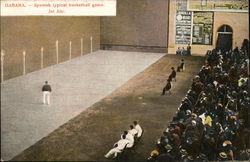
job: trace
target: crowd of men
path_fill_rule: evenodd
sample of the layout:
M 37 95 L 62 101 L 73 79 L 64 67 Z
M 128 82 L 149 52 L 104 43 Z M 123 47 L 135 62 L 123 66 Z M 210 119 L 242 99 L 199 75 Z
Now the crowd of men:
M 123 132 L 123 134 L 121 134 L 121 139 L 114 144 L 112 149 L 104 156 L 107 158 L 111 158 L 109 157 L 116 158 L 117 158 L 118 154 L 124 153 L 125 149 L 132 149 L 136 141 L 137 141 L 141 138 L 143 131 L 141 127 L 136 120 L 135 122 L 134 120 L 133 125 L 130 125 L 130 129 L 126 131 Z
M 187 93 L 171 122 L 167 128 L 163 133 L 163 136 L 158 141 L 148 160 L 153 162 L 180 161 L 213 161 L 244 160 L 250 160 L 250 126 L 249 122 L 250 112 L 248 109 L 250 101 L 248 88 L 249 74 L 249 63 L 248 48 L 249 43 L 244 43 L 240 50 L 237 46 L 234 50 L 223 53 L 215 49 L 207 53 L 207 57 L 205 65 L 204 65 L 193 80 L 190 90 Z

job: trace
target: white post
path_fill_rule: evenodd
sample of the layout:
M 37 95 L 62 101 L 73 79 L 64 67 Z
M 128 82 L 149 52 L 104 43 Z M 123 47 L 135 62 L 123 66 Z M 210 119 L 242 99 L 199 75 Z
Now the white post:
M 81 38 L 81 57 L 83 54 L 83 38 Z
M 5 81 L 4 80 L 4 68 L 3 70 L 4 66 L 4 57 L 5 53 L 4 50 L 1 50 L 1 82 Z
M 27 52 L 23 51 L 23 75 L 27 74 L 26 73 L 26 59 L 25 61 L 26 57 L 26 53 Z
M 69 45 L 69 57 L 70 61 L 72 57 L 71 54 L 71 48 L 72 42 L 70 40 Z
M 91 35 L 90 40 L 91 54 L 93 51 L 93 39 Z
M 41 48 L 41 70 L 43 67 L 43 50 L 44 50 L 42 46 Z
M 58 40 L 56 40 L 56 59 L 57 65 L 59 61 L 58 50 Z

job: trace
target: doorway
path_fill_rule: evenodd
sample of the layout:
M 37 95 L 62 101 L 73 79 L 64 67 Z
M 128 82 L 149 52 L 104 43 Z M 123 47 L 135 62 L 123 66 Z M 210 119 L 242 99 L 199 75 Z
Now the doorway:
M 233 32 L 232 28 L 228 25 L 222 25 L 218 30 L 217 32 L 218 34 L 216 45 L 216 49 L 219 50 L 223 51 L 221 52 L 226 52 L 232 49 L 232 38 Z

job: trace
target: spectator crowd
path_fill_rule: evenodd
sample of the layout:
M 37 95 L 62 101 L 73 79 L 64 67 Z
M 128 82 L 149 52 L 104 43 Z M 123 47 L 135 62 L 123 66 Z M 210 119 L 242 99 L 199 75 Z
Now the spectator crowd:
M 191 87 L 182 101 L 175 115 L 163 134 L 158 140 L 147 161 L 157 162 L 176 161 L 213 161 L 244 160 L 250 160 L 250 128 L 249 119 L 250 115 L 249 106 L 250 101 L 248 88 L 249 76 L 249 58 L 248 53 L 249 43 L 245 40 L 241 49 L 237 47 L 233 50 L 225 52 L 221 52 L 215 49 L 207 53 L 205 65 L 201 69 L 193 80 Z

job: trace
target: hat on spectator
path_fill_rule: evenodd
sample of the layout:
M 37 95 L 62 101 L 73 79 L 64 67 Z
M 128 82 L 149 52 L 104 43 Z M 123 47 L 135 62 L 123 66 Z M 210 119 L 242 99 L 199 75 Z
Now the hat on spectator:
M 168 150 L 172 150 L 172 146 L 168 144 L 164 147 Z
M 185 149 L 181 149 L 180 152 L 181 154 L 186 155 L 188 154 L 186 150 Z
M 195 160 L 192 158 L 194 157 L 190 155 L 191 156 L 186 157 L 190 160 Z
M 156 150 L 153 150 L 150 155 L 153 156 L 158 156 L 159 154 L 160 153 Z
M 197 118 L 197 115 L 194 113 L 191 114 L 192 117 Z
M 221 152 L 220 154 L 219 152 L 219 156 L 224 159 L 227 158 L 227 154 L 225 152 Z
M 231 118 L 229 119 L 234 119 L 235 121 L 236 117 L 237 116 L 233 115 L 229 117 Z
M 194 127 L 196 125 L 196 121 L 194 120 L 191 121 L 191 122 Z
M 223 142 L 223 147 L 228 146 L 226 145 L 231 145 L 232 144 L 231 141 L 226 140 L 226 141 Z
M 190 109 L 189 111 L 188 109 L 186 112 L 187 115 L 190 115 L 191 113 Z

